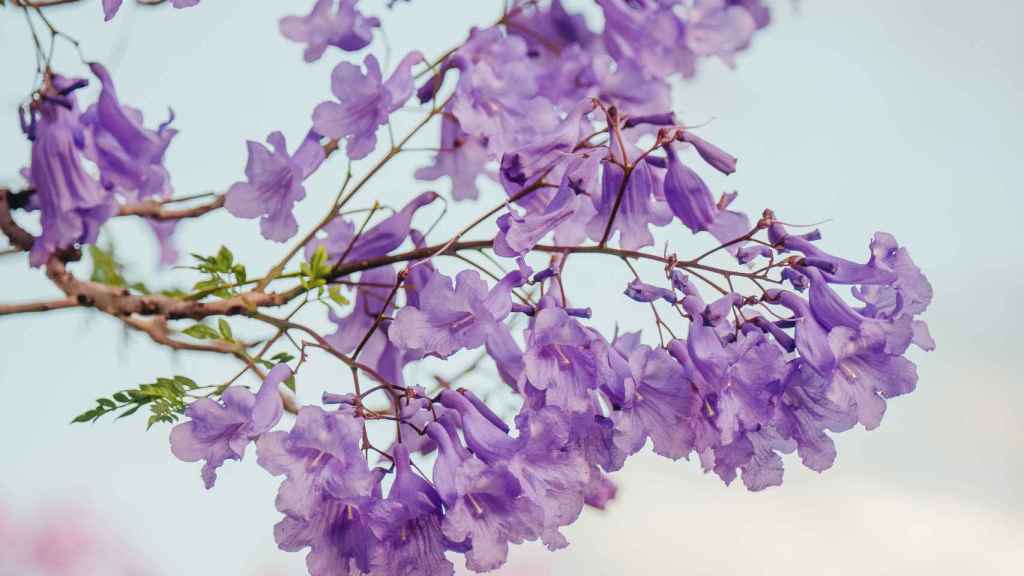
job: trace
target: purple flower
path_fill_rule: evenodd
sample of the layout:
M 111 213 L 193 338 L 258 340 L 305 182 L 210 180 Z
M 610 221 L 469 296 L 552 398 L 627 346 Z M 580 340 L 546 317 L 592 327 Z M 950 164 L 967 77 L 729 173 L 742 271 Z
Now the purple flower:
M 305 61 L 310 62 L 317 60 L 321 57 L 328 46 L 334 46 L 346 51 L 355 52 L 367 46 L 371 42 L 373 30 L 381 25 L 379 19 L 362 15 L 356 8 L 357 0 L 317 0 L 311 12 L 306 16 L 288 16 L 281 19 L 278 25 L 283 36 L 293 41 L 307 44 L 304 54 Z
M 687 7 L 675 6 L 676 2 L 636 2 L 632 0 L 598 0 L 606 20 L 604 39 L 609 53 L 619 61 L 634 61 L 654 76 L 665 76 L 677 72 L 687 77 L 695 74 L 695 65 L 698 58 L 716 56 L 731 64 L 734 54 L 747 46 L 753 33 L 758 27 L 757 21 L 744 7 L 730 5 L 726 0 L 700 0 Z
M 694 233 L 708 229 L 714 221 L 717 214 L 717 209 L 710 190 L 701 178 L 691 169 L 679 160 L 671 144 L 663 147 L 668 157 L 668 167 L 664 177 L 663 190 L 664 196 L 673 213 Z
M 380 501 L 380 474 L 369 471 L 359 447 L 362 431 L 362 422 L 346 411 L 328 412 L 312 405 L 301 408 L 291 431 L 266 433 L 257 441 L 258 463 L 272 475 L 285 475 L 277 499 L 277 509 L 286 515 L 275 527 L 275 539 L 282 550 L 295 551 L 308 547 L 307 566 L 312 576 L 328 576 L 369 572 L 379 539 L 370 527 L 370 513 Z
M 387 305 L 388 298 L 397 282 L 397 275 L 391 266 L 364 271 L 359 277 L 355 300 L 349 315 L 339 319 L 333 310 L 329 310 L 329 319 L 339 328 L 324 339 L 339 352 L 345 354 L 353 353 L 382 314 L 388 316 L 395 307 L 394 301 Z M 366 341 L 359 357 L 361 362 L 373 368 L 392 384 L 403 385 L 402 370 L 407 362 L 415 357 L 391 343 L 387 336 L 387 323 L 381 323 Z
M 416 196 L 399 211 L 377 224 L 366 230 L 355 240 L 356 227 L 352 222 L 339 216 L 324 226 L 324 235 L 308 242 L 305 249 L 306 256 L 309 260 L 320 246 L 324 246 L 327 251 L 330 263 L 337 265 L 343 256 L 348 263 L 386 255 L 402 245 L 409 236 L 412 219 L 418 210 L 438 199 L 437 193 L 428 191 Z
M 602 174 L 602 189 L 597 208 L 598 212 L 588 224 L 587 231 L 591 239 L 601 241 L 610 220 L 612 223 L 608 238 L 619 232 L 619 246 L 630 251 L 654 244 L 654 240 L 648 225 L 663 226 L 671 222 L 671 214 L 666 206 L 654 195 L 657 184 L 656 176 L 650 165 L 645 162 L 638 163 L 627 176 L 621 166 L 610 159 L 605 161 Z M 616 156 L 617 139 L 613 138 L 610 144 L 613 156 L 621 163 L 623 159 Z M 631 157 L 638 157 L 638 152 Z
M 443 517 L 441 498 L 432 485 L 412 470 L 408 448 L 403 444 L 397 444 L 392 451 L 395 477 L 387 498 L 375 506 L 370 514 L 370 525 L 380 542 L 375 551 L 373 561 L 375 573 L 415 576 L 450 576 L 455 573 L 453 565 L 445 556 L 447 543 L 441 529 Z
M 206 460 L 201 472 L 207 490 L 212 488 L 216 480 L 216 470 L 227 460 L 242 460 L 249 443 L 271 429 L 281 419 L 283 407 L 277 386 L 293 374 L 287 365 L 279 364 L 270 371 L 256 395 L 241 387 L 230 387 L 222 394 L 220 403 L 208 398 L 197 399 L 185 410 L 190 421 L 175 425 L 170 434 L 171 450 L 176 457 L 187 462 Z
M 440 145 L 432 166 L 422 167 L 415 172 L 415 178 L 419 180 L 433 181 L 447 176 L 452 182 L 452 197 L 456 200 L 476 199 L 479 195 L 476 184 L 478 177 L 484 173 L 489 159 L 485 146 L 476 138 L 462 131 L 458 121 L 451 116 L 450 103 L 441 121 L 441 134 Z
M 828 381 L 823 378 L 807 364 L 791 363 L 783 385 L 784 391 L 777 408 L 773 426 L 785 436 L 795 440 L 802 463 L 810 469 L 821 472 L 831 467 L 836 457 L 835 444 L 826 431 L 838 433 L 852 428 L 857 422 L 856 414 L 850 412 L 844 407 L 833 402 L 829 397 Z
M 394 344 L 401 348 L 445 358 L 464 348 L 473 349 L 483 345 L 494 333 L 509 329 L 500 323 L 509 315 L 511 307 L 511 290 L 525 281 L 520 273 L 514 271 L 490 290 L 475 270 L 464 270 L 457 275 L 454 288 L 451 278 L 436 272 L 423 288 L 420 294 L 420 307 L 406 306 L 399 311 L 389 329 L 389 337 Z
M 298 232 L 298 224 L 293 214 L 294 204 L 305 197 L 305 190 L 302 182 L 317 169 L 325 157 L 318 132 L 310 131 L 293 156 L 288 154 L 285 138 L 281 132 L 273 132 L 266 138 L 274 150 L 269 150 L 261 144 L 248 140 L 248 158 L 245 170 L 247 181 L 234 183 L 227 192 L 225 206 L 230 213 L 241 218 L 260 218 L 261 233 L 265 238 L 283 243 Z
M 615 423 L 615 442 L 624 453 L 631 454 L 638 452 L 650 436 L 655 453 L 674 459 L 685 456 L 692 450 L 694 439 L 687 421 L 696 408 L 696 398 L 691 389 L 691 383 L 680 364 L 664 349 L 652 349 L 647 346 L 640 346 L 632 350 L 622 350 L 628 355 L 631 378 L 627 382 L 625 397 L 616 400 L 618 407 L 611 417 Z
M 554 307 L 540 309 L 532 320 L 530 329 L 526 331 L 526 350 L 524 354 L 524 376 L 527 384 L 526 395 L 539 395 L 547 405 L 556 406 L 570 413 L 588 412 L 592 407 L 591 391 L 598 386 L 598 361 L 591 346 L 594 336 L 562 309 Z
M 94 242 L 103 223 L 116 213 L 117 208 L 111 191 L 105 189 L 82 168 L 82 153 L 86 145 L 85 128 L 82 124 L 73 92 L 88 83 L 84 80 L 54 75 L 40 93 L 40 99 L 33 107 L 31 124 L 25 127 L 27 134 L 32 141 L 30 172 L 31 180 L 35 187 L 38 205 L 41 212 L 42 232 L 33 245 L 29 261 L 34 267 L 44 264 L 53 252 L 76 244 Z
M 502 154 L 534 140 L 536 136 L 555 128 L 559 119 L 549 100 L 538 95 L 539 85 L 534 62 L 530 59 L 526 43 L 519 37 L 505 35 L 501 29 L 493 27 L 481 30 L 474 29 L 465 43 L 449 60 L 448 65 L 461 71 L 450 111 L 457 119 L 462 130 L 483 144 L 490 158 L 498 158 Z
M 506 562 L 509 544 L 537 539 L 539 529 L 543 524 L 543 511 L 527 498 L 522 497 L 523 488 L 513 474 L 502 464 L 489 466 L 465 451 L 442 425 L 432 422 L 426 430 L 439 446 L 433 472 L 433 480 L 445 503 L 446 511 L 442 527 L 444 535 L 453 542 L 472 545 L 466 553 L 466 567 L 478 572 L 496 569 Z
M 124 0 L 103 0 L 102 5 L 103 8 L 105 21 L 111 20 L 118 12 Z M 175 8 L 182 8 L 191 7 L 197 5 L 200 0 L 169 0 L 169 3 Z
M 886 408 L 885 399 L 911 392 L 916 388 L 917 372 L 914 364 L 902 356 L 889 353 L 856 331 L 845 327 L 836 327 L 829 335 L 829 342 L 837 358 L 837 368 L 830 376 L 829 398 L 839 405 L 855 411 L 859 422 L 867 429 L 875 429 L 880 423 Z
M 100 170 L 101 180 L 105 187 L 115 189 L 133 202 L 151 197 L 165 198 L 171 195 L 169 176 L 163 165 L 163 158 L 167 148 L 177 131 L 167 128 L 170 120 L 155 131 L 143 127 L 141 111 L 123 106 L 118 99 L 113 82 L 106 68 L 100 64 L 94 63 L 89 66 L 101 83 L 102 90 L 97 103 L 90 107 L 82 116 L 82 123 L 90 129 L 90 145 L 86 149 L 86 155 L 97 164 Z
M 376 57 L 370 54 L 364 61 L 365 74 L 355 65 L 345 62 L 339 63 L 331 73 L 331 90 L 339 102 L 323 102 L 316 107 L 313 116 L 313 126 L 316 131 L 332 138 L 347 139 L 347 155 L 354 160 L 366 157 L 376 146 L 376 133 L 379 126 L 386 124 L 391 113 L 401 107 L 409 98 L 413 92 L 412 66 L 423 59 L 419 52 L 412 52 L 404 57 L 387 81 L 383 80 L 381 69 Z
M 681 140 L 692 145 L 704 161 L 716 169 L 725 174 L 732 174 L 736 169 L 737 159 L 718 147 L 706 141 L 689 131 L 684 131 L 681 136 Z
M 653 302 L 660 299 L 672 304 L 676 303 L 676 294 L 671 290 L 647 284 L 638 279 L 635 279 L 628 284 L 624 294 L 631 299 L 635 301 L 644 303 Z
M 544 513 L 543 529 L 541 535 L 542 541 L 551 551 L 569 545 L 558 529 L 575 522 L 582 510 L 588 485 L 591 479 L 590 467 L 581 449 L 571 445 L 571 422 L 560 409 L 548 406 L 535 411 L 524 409 L 516 419 L 516 425 L 519 432 L 518 449 L 508 463 L 509 469 L 520 482 L 524 492 L 524 497 L 534 502 Z

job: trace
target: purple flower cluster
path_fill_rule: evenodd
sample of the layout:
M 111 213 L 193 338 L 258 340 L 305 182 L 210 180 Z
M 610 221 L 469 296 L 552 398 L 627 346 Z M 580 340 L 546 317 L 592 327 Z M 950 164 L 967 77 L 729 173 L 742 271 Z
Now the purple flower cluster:
M 914 391 L 918 379 L 908 348 L 935 348 L 922 317 L 933 290 L 904 248 L 889 233 L 875 233 L 864 263 L 838 257 L 821 248 L 821 232 L 794 233 L 768 209 L 755 221 L 733 208 L 736 193 L 714 194 L 706 175 L 735 173 L 738 159 L 678 121 L 671 109 L 671 80 L 693 77 L 702 58 L 732 62 L 770 18 L 759 0 L 594 0 L 604 19 L 598 31 L 556 1 L 511 1 L 496 25 L 472 30 L 464 42 L 433 63 L 411 51 L 387 73 L 374 54 L 336 64 L 329 80 L 333 98 L 314 107 L 309 132 L 291 153 L 281 131 L 249 144 L 245 178 L 228 189 L 223 206 L 237 218 L 259 218 L 263 237 L 282 243 L 298 234 L 293 208 L 306 194 L 304 182 L 339 148 L 352 160 L 382 157 L 351 189 L 348 182 L 326 217 L 287 257 L 303 249 L 310 266 L 282 275 L 288 257 L 259 284 L 302 276 L 299 287 L 272 295 L 285 300 L 331 285 L 327 318 L 335 331 L 324 334 L 293 321 L 301 306 L 283 320 L 239 307 L 237 312 L 275 326 L 279 336 L 302 330 L 299 370 L 315 347 L 338 360 L 352 387 L 323 394 L 322 404 L 297 407 L 289 430 L 274 430 L 283 416 L 280 384 L 295 374 L 286 364 L 274 366 L 255 395 L 240 386 L 226 387 L 188 405 L 185 421 L 171 431 L 172 452 L 183 461 L 203 461 L 202 478 L 209 489 L 225 460 L 241 460 L 252 441 L 261 467 L 282 479 L 274 538 L 284 551 L 306 550 L 310 574 L 452 575 L 452 556 L 462 554 L 469 569 L 482 573 L 504 565 L 510 545 L 536 540 L 553 550 L 569 545 L 560 530 L 576 521 L 586 505 L 603 509 L 617 493 L 611 476 L 645 446 L 668 459 L 693 458 L 728 484 L 738 478 L 752 491 L 782 484 L 784 455 L 795 452 L 806 467 L 824 472 L 837 458 L 832 436 L 860 424 L 868 430 L 880 425 L 888 399 Z M 95 240 L 99 226 L 125 201 L 167 198 L 171 187 L 162 161 L 174 130 L 145 128 L 137 110 L 121 106 L 105 68 L 91 66 L 103 88 L 97 104 L 80 114 L 73 93 L 85 83 L 49 74 L 23 126 L 33 142 L 31 173 L 44 228 L 31 257 L 37 266 L 61 248 Z M 361 225 L 343 207 L 417 132 L 380 150 L 377 134 L 415 95 L 430 119 L 440 116 L 440 144 L 432 164 L 415 171 L 417 180 L 451 179 L 454 200 L 477 199 L 481 175 L 497 181 L 504 201 L 442 244 L 431 244 L 413 221 L 443 202 L 435 191 L 421 192 L 380 218 L 376 201 Z M 603 334 L 590 324 L 594 309 L 569 304 L 572 291 L 562 281 L 570 254 L 599 254 L 626 265 L 635 278 L 623 286 L 619 304 L 653 312 L 659 344 L 645 343 L 640 332 Z M 319 60 L 330 46 L 353 53 L 369 46 L 380 21 L 359 12 L 356 0 L 317 0 L 309 14 L 281 19 L 281 34 L 306 45 L 305 60 Z M 406 368 L 423 359 L 459 361 L 475 355 L 470 367 L 493 365 L 501 384 L 487 394 Z M 716 247 L 690 259 L 650 251 L 658 227 L 713 237 Z M 633 262 L 657 262 L 664 274 L 644 278 Z M 494 228 L 480 241 L 463 238 L 494 216 Z M 462 256 L 468 250 L 482 251 L 498 272 Z M 437 263 L 450 255 L 473 267 L 451 271 Z M 103 2 L 109 19 L 121 2 Z
M 22 121 L 23 131 L 32 143 L 32 156 L 27 178 L 35 189 L 35 202 L 41 213 L 42 233 L 33 246 L 30 260 L 33 266 L 43 265 L 53 252 L 79 244 L 94 243 L 102 225 L 118 211 L 118 198 L 127 202 L 168 198 L 172 192 L 169 175 L 163 164 L 165 151 L 177 132 L 168 127 L 173 116 L 155 130 L 145 128 L 141 111 L 121 104 L 108 71 L 101 64 L 94 63 L 89 66 L 102 85 L 98 100 L 83 113 L 79 110 L 75 92 L 89 83 L 84 79 L 71 79 L 55 74 L 49 76 Z M 163 263 L 172 263 L 174 251 L 169 242 L 174 223 L 153 223 L 154 230 L 164 249 Z
M 755 31 L 768 24 L 767 9 L 758 2 L 727 2 L 723 0 L 702 0 L 697 2 L 608 0 L 597 1 L 606 21 L 602 31 L 591 31 L 581 15 L 568 13 L 559 0 L 548 3 L 514 2 L 500 25 L 473 31 L 463 46 L 439 64 L 435 75 L 417 91 L 421 102 L 433 100 L 451 71 L 459 72 L 454 93 L 446 106 L 440 148 L 433 165 L 417 172 L 418 179 L 434 180 L 447 176 L 452 182 L 454 199 L 477 198 L 477 177 L 486 174 L 489 162 L 545 136 L 560 123 L 558 110 L 570 111 L 580 102 L 597 97 L 631 116 L 657 113 L 669 108 L 670 94 L 669 78 L 674 74 L 693 77 L 698 59 L 716 57 L 730 63 L 735 54 L 748 46 Z

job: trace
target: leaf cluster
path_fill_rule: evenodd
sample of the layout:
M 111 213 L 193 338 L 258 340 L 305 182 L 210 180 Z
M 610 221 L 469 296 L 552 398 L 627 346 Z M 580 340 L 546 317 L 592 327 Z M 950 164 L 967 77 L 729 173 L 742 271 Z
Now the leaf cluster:
M 96 406 L 75 417 L 71 422 L 76 423 L 95 422 L 103 416 L 119 411 L 123 411 L 115 418 L 120 419 L 134 414 L 144 406 L 151 412 L 147 422 L 147 430 L 157 422 L 176 423 L 184 413 L 187 406 L 188 393 L 200 388 L 194 381 L 184 376 L 178 375 L 171 378 L 158 378 L 156 382 L 138 385 L 138 388 L 119 391 L 111 396 L 97 399 Z
M 200 263 L 193 268 L 208 276 L 193 285 L 193 290 L 206 294 L 211 294 L 222 298 L 226 298 L 238 294 L 240 286 L 247 282 L 247 274 L 245 265 L 236 262 L 233 254 L 226 246 L 221 246 L 216 255 L 210 256 L 205 256 L 194 253 L 190 255 Z
M 338 285 L 327 285 L 334 268 L 328 261 L 329 257 L 325 246 L 319 245 L 309 261 L 300 264 L 300 281 L 306 290 L 317 289 L 317 298 L 323 298 L 325 285 L 330 299 L 339 305 L 343 306 L 349 304 L 349 300 L 341 294 Z

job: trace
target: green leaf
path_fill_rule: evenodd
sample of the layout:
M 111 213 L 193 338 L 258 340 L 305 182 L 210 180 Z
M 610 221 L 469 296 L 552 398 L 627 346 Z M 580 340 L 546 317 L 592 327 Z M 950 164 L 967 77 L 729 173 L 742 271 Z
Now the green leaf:
M 74 423 L 82 423 L 91 421 L 94 418 L 95 414 L 94 410 L 89 410 L 75 417 L 71 422 Z
M 229 323 L 224 319 L 222 318 L 218 320 L 218 326 L 220 334 L 223 340 L 230 342 L 235 342 Z
M 286 363 L 290 362 L 295 359 L 290 353 L 282 351 L 278 353 L 271 357 L 271 361 L 275 364 Z
M 231 272 L 234 262 L 234 257 L 231 251 L 226 246 L 222 246 L 218 252 L 216 257 L 217 271 L 227 273 Z
M 194 338 L 202 340 L 205 339 L 218 339 L 220 336 L 217 331 L 207 325 L 200 323 L 198 323 L 182 331 L 186 334 Z
M 350 302 L 345 296 L 341 294 L 339 285 L 331 285 L 328 289 L 330 299 L 339 305 L 344 306 L 348 305 Z
M 294 393 L 296 390 L 296 383 L 295 378 L 293 374 L 287 378 L 284 382 L 285 386 Z

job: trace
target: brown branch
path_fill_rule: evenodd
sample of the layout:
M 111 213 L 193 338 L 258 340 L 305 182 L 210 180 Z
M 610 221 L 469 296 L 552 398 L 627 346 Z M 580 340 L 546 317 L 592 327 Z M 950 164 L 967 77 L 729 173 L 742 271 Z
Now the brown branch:
M 22 228 L 12 219 L 10 206 L 8 200 L 9 190 L 4 188 L 0 188 L 0 228 L 10 241 L 11 245 L 25 251 L 30 251 L 35 240 L 33 236 Z
M 0 316 L 24 313 L 41 312 L 80 306 L 76 299 L 66 298 L 65 299 L 52 301 L 9 304 L 4 305 L 0 303 Z
M 63 262 L 58 257 L 51 257 L 46 266 L 46 274 L 68 297 L 74 299 L 82 306 L 94 307 L 114 316 L 123 317 L 134 314 L 163 316 L 169 319 L 200 319 L 211 316 L 223 316 L 239 315 L 260 307 L 273 307 L 285 304 L 288 300 L 285 294 L 248 292 L 233 297 L 210 302 L 189 301 L 162 295 L 133 295 L 126 289 L 93 282 L 79 280 L 67 270 Z
M 140 216 L 155 220 L 164 221 L 198 217 L 223 207 L 225 202 L 225 195 L 217 195 L 213 201 L 193 207 L 181 209 L 170 209 L 166 207 L 164 202 L 149 200 L 133 204 L 120 205 L 118 216 Z
M 217 341 L 210 343 L 193 343 L 177 340 L 171 337 L 171 332 L 167 326 L 166 319 L 162 317 L 147 319 L 129 316 L 120 318 L 127 326 L 146 334 L 155 342 L 175 350 L 185 350 L 237 355 L 239 346 L 224 342 Z

